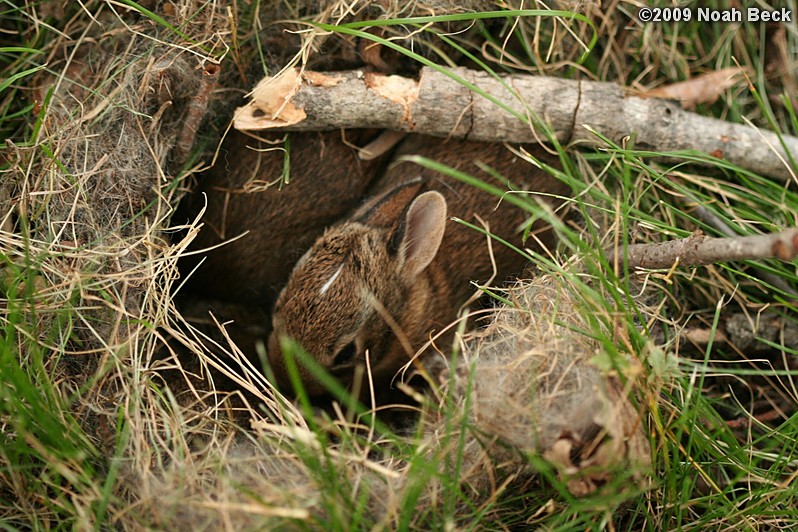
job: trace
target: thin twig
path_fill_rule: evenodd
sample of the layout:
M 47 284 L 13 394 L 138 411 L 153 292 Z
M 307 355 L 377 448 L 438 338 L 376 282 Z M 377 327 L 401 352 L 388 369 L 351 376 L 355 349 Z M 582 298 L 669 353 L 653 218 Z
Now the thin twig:
M 206 113 L 210 97 L 216 84 L 221 69 L 219 65 L 210 63 L 204 69 L 203 74 L 197 94 L 189 102 L 183 128 L 174 146 L 172 160 L 180 166 L 186 163 L 195 140 L 198 129 Z
M 693 213 L 707 224 L 728 237 L 737 237 L 737 233 L 718 216 L 712 212 L 691 195 L 688 192 L 684 197 L 692 203 Z M 757 273 L 760 279 L 783 292 L 792 296 L 798 298 L 798 292 L 792 289 L 784 279 L 760 267 L 756 267 Z
M 792 228 L 781 232 L 766 235 L 720 238 L 710 238 L 701 233 L 694 234 L 686 238 L 653 244 L 637 244 L 627 247 L 627 260 L 629 268 L 646 268 L 655 269 L 670 268 L 676 263 L 681 266 L 694 266 L 705 265 L 723 261 L 777 258 L 784 261 L 792 260 L 798 256 L 798 229 Z M 610 249 L 605 252 L 612 261 L 619 249 Z

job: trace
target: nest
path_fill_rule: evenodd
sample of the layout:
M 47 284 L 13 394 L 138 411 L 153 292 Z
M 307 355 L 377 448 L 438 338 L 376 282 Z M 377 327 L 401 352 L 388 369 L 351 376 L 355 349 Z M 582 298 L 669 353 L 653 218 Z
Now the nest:
M 468 400 L 469 425 L 479 434 L 470 445 L 477 453 L 469 467 L 480 483 L 489 479 L 482 471 L 489 468 L 485 461 L 495 464 L 497 451 L 503 448 L 517 452 L 542 455 L 556 466 L 573 494 L 583 495 L 593 492 L 622 467 L 628 467 L 637 481 L 641 481 L 650 466 L 650 450 L 644 428 L 644 419 L 626 395 L 619 380 L 607 376 L 592 359 L 602 350 L 598 342 L 579 332 L 594 328 L 585 318 L 585 306 L 573 298 L 577 290 L 563 279 L 550 275 L 542 275 L 532 280 L 520 282 L 506 296 L 514 304 L 500 307 L 491 313 L 485 328 L 467 335 L 465 347 L 448 395 Z M 518 476 L 522 464 L 509 460 L 509 471 Z M 490 442 L 489 452 L 485 447 L 485 441 Z
M 247 61 L 237 57 L 235 72 L 221 77 L 218 93 L 230 101 L 209 99 L 208 84 L 235 21 L 223 7 L 185 0 L 160 6 L 168 26 L 118 6 L 90 4 L 96 11 L 66 32 L 79 38 L 50 44 L 48 70 L 34 78 L 28 98 L 43 110 L 32 143 L 11 145 L 10 166 L 0 189 L 4 219 L 0 245 L 5 251 L 6 324 L 14 312 L 12 295 L 25 295 L 28 306 L 17 331 L 41 331 L 41 337 L 18 336 L 19 352 L 44 351 L 44 365 L 54 377 L 65 417 L 74 416 L 98 452 L 90 458 L 100 471 L 113 471 L 117 478 L 107 512 L 120 528 L 204 528 L 262 526 L 329 516 L 340 501 L 321 471 L 336 470 L 352 493 L 345 500 L 362 500 L 372 523 L 395 525 L 403 493 L 419 487 L 408 484 L 413 464 L 390 456 L 391 446 L 368 439 L 348 446 L 320 442 L 302 412 L 279 396 L 217 323 L 212 337 L 185 322 L 173 299 L 180 280 L 176 263 L 198 232 L 198 220 L 170 220 L 181 197 L 190 185 L 199 151 L 187 149 L 195 141 L 214 147 L 223 128 L 207 110 L 229 110 L 235 102 L 224 85 L 243 85 Z M 499 309 L 486 331 L 466 340 L 467 347 L 439 401 L 459 404 L 463 426 L 470 427 L 464 441 L 451 438 L 451 419 L 428 411 L 421 448 L 437 473 L 420 498 L 428 508 L 437 507 L 453 444 L 462 451 L 463 480 L 475 502 L 495 497 L 509 481 L 527 483 L 537 477 L 526 454 L 547 455 L 575 494 L 593 491 L 620 465 L 635 463 L 635 475 L 646 470 L 648 451 L 641 418 L 626 398 L 626 391 L 588 362 L 597 346 L 557 322 L 531 320 L 537 314 L 579 317 L 550 278 L 511 291 L 521 310 Z M 79 527 L 91 526 L 90 509 L 106 496 L 97 490 L 74 488 Z M 324 2 L 302 8 L 330 19 L 343 15 L 341 2 Z M 460 12 L 456 2 L 413 4 L 414 13 Z M 38 498 L 20 501 L 23 516 L 43 511 Z M 278 59 L 300 56 L 311 48 L 288 44 Z M 280 29 L 268 28 L 264 37 L 274 43 L 290 41 Z M 391 16 L 405 12 L 386 1 L 370 6 Z M 18 490 L 2 479 L 0 492 Z M 3 508 L 9 517 L 18 518 L 18 510 Z M 242 418 L 252 422 L 248 428 L 235 423 Z

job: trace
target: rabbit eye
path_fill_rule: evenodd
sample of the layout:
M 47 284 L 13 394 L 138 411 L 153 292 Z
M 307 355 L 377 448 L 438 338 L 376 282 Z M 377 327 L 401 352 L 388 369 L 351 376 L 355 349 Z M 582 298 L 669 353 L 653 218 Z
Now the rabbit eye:
M 354 360 L 356 353 L 356 347 L 354 342 L 349 342 L 342 348 L 339 351 L 336 355 L 333 362 L 333 366 L 342 366 L 350 364 Z

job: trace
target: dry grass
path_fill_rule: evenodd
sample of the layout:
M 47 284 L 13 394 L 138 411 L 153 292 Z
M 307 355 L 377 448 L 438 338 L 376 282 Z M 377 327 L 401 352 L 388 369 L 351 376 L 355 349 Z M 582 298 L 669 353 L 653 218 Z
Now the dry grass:
M 6 364 L 0 396 L 0 518 L 13 527 L 237 529 L 282 526 L 294 528 L 563 527 L 673 528 L 687 525 L 729 527 L 733 508 L 750 528 L 789 526 L 796 512 L 792 497 L 766 487 L 788 488 L 795 476 L 794 430 L 785 427 L 796 411 L 794 348 L 783 343 L 759 363 L 733 348 L 717 353 L 705 345 L 693 361 L 678 332 L 688 318 L 704 320 L 712 338 L 720 322 L 720 301 L 751 315 L 774 308 L 790 319 L 795 309 L 787 291 L 762 284 L 757 272 L 766 269 L 795 288 L 795 274 L 780 264 L 721 266 L 686 272 L 650 272 L 642 281 L 656 296 L 635 297 L 639 285 L 619 279 L 592 249 L 616 240 L 655 241 L 710 225 L 694 207 L 697 198 L 741 234 L 794 223 L 795 197 L 761 178 L 719 168 L 707 173 L 652 166 L 625 148 L 569 157 L 564 179 L 571 180 L 586 220 L 579 236 L 562 226 L 563 256 L 583 256 L 564 270 L 556 263 L 543 264 L 545 275 L 502 296 L 514 305 L 484 331 L 465 338 L 459 362 L 425 403 L 418 428 L 386 429 L 374 417 L 343 404 L 325 412 L 285 400 L 229 338 L 222 324 L 201 329 L 185 322 L 173 298 L 180 283 L 177 264 L 199 229 L 200 220 L 178 227 L 171 217 L 197 171 L 211 160 L 232 108 L 266 70 L 299 59 L 316 68 L 344 67 L 358 60 L 354 41 L 282 20 L 310 18 L 328 23 L 461 12 L 456 2 L 311 2 L 290 6 L 274 1 L 240 6 L 182 0 L 166 3 L 100 2 L 3 5 L 9 16 L 2 29 L 41 54 L 3 63 L 11 75 L 37 63 L 46 67 L 20 79 L 2 95 L 3 130 L 8 136 L 0 194 L 0 285 L 2 291 L 0 363 Z M 413 33 L 415 50 L 442 62 L 466 62 L 470 51 L 495 68 L 601 79 L 648 87 L 680 79 L 734 55 L 755 66 L 762 94 L 795 94 L 794 40 L 791 30 L 762 29 L 770 62 L 751 58 L 752 47 L 728 26 L 712 26 L 716 48 L 673 32 L 668 25 L 637 26 L 629 20 L 637 5 L 620 0 L 601 7 L 593 2 L 563 2 L 563 7 L 585 14 L 583 19 L 523 18 L 481 26 L 468 18 L 435 26 L 450 42 L 408 24 L 384 26 L 384 39 Z M 788 98 L 759 101 L 740 85 L 704 111 L 789 131 L 796 126 Z M 783 513 L 775 516 L 737 492 L 740 484 Z M 221 65 L 222 74 L 211 96 L 204 80 L 209 66 Z M 649 466 L 662 474 L 646 497 L 642 477 Z M 208 111 L 202 124 L 185 122 L 193 107 Z M 595 30 L 600 40 L 584 61 L 585 44 Z M 200 130 L 189 154 L 180 144 Z M 404 57 L 385 58 L 406 69 Z

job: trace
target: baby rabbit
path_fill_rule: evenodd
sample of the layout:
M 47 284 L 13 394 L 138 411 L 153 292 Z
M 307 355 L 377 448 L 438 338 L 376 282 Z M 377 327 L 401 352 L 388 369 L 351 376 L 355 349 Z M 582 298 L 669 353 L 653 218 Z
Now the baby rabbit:
M 367 354 L 375 380 L 390 378 L 431 335 L 455 320 L 458 309 L 475 290 L 470 281 L 488 281 L 494 272 L 486 236 L 448 219 L 451 215 L 477 224 L 475 214 L 487 222 L 490 232 L 515 245 L 522 246 L 521 229 L 528 217 L 522 210 L 488 193 L 443 175 L 418 179 L 419 173 L 430 173 L 412 164 L 404 163 L 391 168 L 375 187 L 375 197 L 342 222 L 328 229 L 297 263 L 275 305 L 268 351 L 270 362 L 281 386 L 288 384 L 280 342 L 282 334 L 299 342 L 321 365 L 346 384 L 351 381 L 356 364 L 364 364 Z M 475 160 L 489 165 L 516 186 L 563 196 L 569 189 L 560 181 L 517 157 L 502 145 L 417 137 L 409 137 L 399 149 L 399 154 L 418 154 L 465 171 L 487 182 L 497 181 L 476 167 Z M 527 262 L 520 254 L 495 241 L 492 246 L 496 265 L 495 283 L 502 283 L 509 274 L 521 272 Z M 309 394 L 318 394 L 324 391 L 298 363 L 305 386 Z M 552 231 L 537 224 L 532 229 L 545 245 L 553 243 Z M 537 145 L 527 148 L 550 165 L 557 163 Z
M 192 243 L 193 250 L 212 247 L 235 237 L 241 237 L 201 255 L 188 256 L 180 265 L 184 274 L 193 270 L 201 258 L 206 258 L 188 281 L 185 291 L 202 297 L 256 306 L 269 311 L 295 263 L 325 229 L 359 204 L 383 165 L 380 160 L 362 161 L 350 143 L 362 146 L 378 135 L 376 131 L 355 130 L 346 132 L 345 141 L 340 132 L 292 134 L 289 154 L 290 182 L 278 187 L 286 153 L 279 142 L 273 146 L 233 131 L 224 144 L 214 168 L 204 176 L 197 191 L 183 203 L 177 217 L 180 221 L 194 218 L 207 201 L 207 209 L 202 220 L 205 226 Z M 267 134 L 263 137 L 277 142 L 283 135 Z

